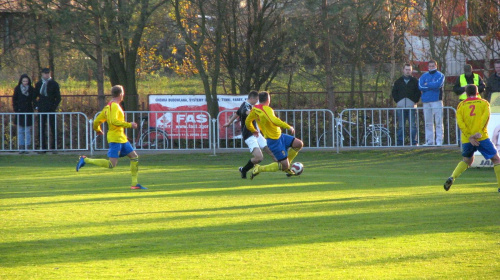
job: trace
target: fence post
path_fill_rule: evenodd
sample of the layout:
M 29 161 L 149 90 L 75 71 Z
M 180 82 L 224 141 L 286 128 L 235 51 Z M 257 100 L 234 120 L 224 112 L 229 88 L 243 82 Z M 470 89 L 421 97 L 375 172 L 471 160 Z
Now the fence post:
M 213 136 L 213 155 L 216 156 L 217 140 L 217 134 L 216 125 L 217 121 L 216 119 L 212 119 Z
M 90 119 L 89 122 L 89 134 L 90 138 L 89 136 L 90 142 L 90 156 L 93 157 L 94 148 L 93 150 L 93 144 L 96 139 L 95 140 L 92 136 L 93 132 L 93 119 Z

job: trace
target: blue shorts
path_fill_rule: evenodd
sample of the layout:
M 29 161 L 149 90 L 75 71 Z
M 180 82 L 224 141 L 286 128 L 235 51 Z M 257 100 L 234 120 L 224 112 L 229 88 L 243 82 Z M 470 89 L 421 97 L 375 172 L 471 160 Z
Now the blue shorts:
M 277 160 L 277 161 L 281 161 L 287 158 L 288 156 L 288 148 L 291 147 L 295 138 L 296 137 L 285 134 L 281 134 L 280 138 L 278 139 L 271 139 L 267 138 L 267 144 L 269 148 L 272 152 Z
M 467 158 L 471 158 L 473 155 L 475 151 L 479 151 L 484 157 L 484 158 L 488 160 L 495 156 L 497 153 L 497 151 L 493 144 L 489 138 L 479 141 L 480 145 L 478 146 L 474 146 L 470 143 L 466 143 L 462 144 L 462 156 Z
M 110 158 L 117 158 L 126 156 L 133 151 L 134 151 L 134 149 L 130 143 L 126 142 L 127 143 L 109 143 L 109 149 L 107 155 Z

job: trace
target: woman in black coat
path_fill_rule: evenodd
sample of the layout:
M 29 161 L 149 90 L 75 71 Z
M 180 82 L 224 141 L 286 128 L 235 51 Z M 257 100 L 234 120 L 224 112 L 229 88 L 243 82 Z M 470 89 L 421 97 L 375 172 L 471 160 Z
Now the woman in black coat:
M 20 78 L 18 84 L 14 89 L 13 102 L 13 108 L 15 113 L 34 113 L 35 91 L 31 80 L 27 74 L 23 74 Z M 30 146 L 31 142 L 31 131 L 33 120 L 32 114 L 19 114 L 16 119 L 16 123 L 18 130 L 18 139 L 19 149 L 22 151 L 19 153 L 29 153 L 25 150 Z

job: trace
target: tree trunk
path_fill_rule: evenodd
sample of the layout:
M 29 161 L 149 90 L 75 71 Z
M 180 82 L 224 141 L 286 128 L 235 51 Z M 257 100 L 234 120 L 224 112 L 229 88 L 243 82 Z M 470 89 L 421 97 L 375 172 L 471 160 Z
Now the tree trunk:
M 426 17 L 428 29 L 429 34 L 428 35 L 430 50 L 431 55 L 431 59 L 436 59 L 437 61 L 436 50 L 434 35 L 434 27 L 433 14 L 434 6 L 431 0 L 426 0 Z
M 360 104 L 361 108 L 364 108 L 365 106 L 363 92 L 363 73 L 362 68 L 363 66 L 361 61 L 359 61 L 358 71 L 359 87 L 359 91 L 358 95 L 360 100 Z
M 99 16 L 95 16 L 95 25 L 97 33 L 95 37 L 96 42 L 96 56 L 97 70 L 97 74 L 96 81 L 97 79 L 98 99 L 99 109 L 102 110 L 106 103 L 104 89 L 104 73 L 103 56 L 103 52 L 101 42 L 101 31 L 100 20 Z
M 47 20 L 46 23 L 47 23 L 48 33 L 47 43 L 48 55 L 48 59 L 49 67 L 52 73 L 52 78 L 55 79 L 55 53 L 54 55 L 55 41 L 53 31 L 53 26 L 51 20 Z
M 352 63 L 351 78 L 350 92 L 349 105 L 352 109 L 355 105 L 355 84 L 357 63 Z
M 335 100 L 334 87 L 332 79 L 333 74 L 331 62 L 331 51 L 330 32 L 329 25 L 327 21 L 328 19 L 328 7 L 327 0 L 323 0 L 322 10 L 323 28 L 323 37 L 324 59 L 324 63 L 326 79 L 326 89 L 328 100 L 328 109 L 335 113 L 336 109 L 336 104 Z

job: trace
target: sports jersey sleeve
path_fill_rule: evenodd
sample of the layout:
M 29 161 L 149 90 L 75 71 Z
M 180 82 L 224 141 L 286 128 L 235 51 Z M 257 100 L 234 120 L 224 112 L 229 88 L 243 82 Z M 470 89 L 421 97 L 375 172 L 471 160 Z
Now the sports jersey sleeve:
M 483 137 L 484 137 L 485 132 L 487 132 L 487 126 L 489 122 L 490 114 L 491 114 L 490 109 L 489 103 L 486 101 L 482 102 L 484 103 L 482 115 L 481 119 L 482 121 L 481 125 Z
M 264 106 L 263 109 L 266 114 L 266 116 L 270 121 L 270 122 L 279 127 L 286 129 L 290 129 L 291 127 L 291 126 L 287 124 L 287 123 L 276 117 L 274 111 L 271 107 L 267 106 Z
M 257 115 L 255 110 L 251 110 L 245 121 L 245 125 L 248 130 L 253 133 L 257 131 L 254 125 L 253 124 L 253 120 L 257 119 L 258 115 Z
M 465 125 L 464 116 L 464 111 L 463 106 L 462 106 L 464 102 L 461 102 L 458 107 L 457 110 L 457 123 L 459 127 L 464 138 L 467 139 L 471 136 L 469 128 Z
M 131 123 L 120 120 L 120 115 L 121 109 L 120 109 L 118 104 L 116 103 L 112 103 L 110 107 L 110 109 L 108 121 L 111 125 L 119 127 L 129 128 L 133 127 Z
M 101 124 L 106 121 L 106 116 L 105 112 L 106 108 L 104 108 L 95 119 L 93 123 L 93 129 L 97 132 L 102 132 L 101 128 Z

